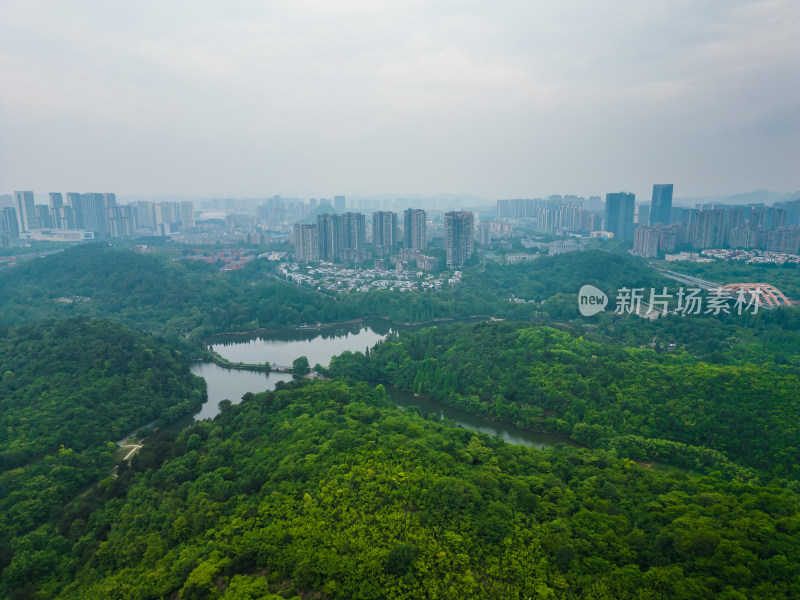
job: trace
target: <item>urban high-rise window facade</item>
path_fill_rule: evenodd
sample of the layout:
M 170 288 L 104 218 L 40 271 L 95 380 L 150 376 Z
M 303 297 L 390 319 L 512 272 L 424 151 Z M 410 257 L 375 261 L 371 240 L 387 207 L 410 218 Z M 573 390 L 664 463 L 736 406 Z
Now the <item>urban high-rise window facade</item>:
M 14 206 L 16 210 L 16 214 L 19 232 L 26 232 L 36 228 L 36 212 L 34 200 L 34 193 L 31 191 L 14 191 Z
M 373 243 L 375 247 L 376 255 L 384 255 L 389 254 L 398 246 L 397 221 L 397 214 L 390 211 L 377 211 L 372 214 L 373 232 Z
M 474 213 L 467 211 L 452 211 L 444 214 L 445 244 L 447 267 L 453 269 L 463 266 L 472 255 L 474 247 Z
M 362 249 L 366 248 L 366 232 L 365 215 L 361 213 L 348 212 L 342 215 L 344 222 L 343 228 L 344 238 L 344 248 L 349 250 Z
M 299 262 L 317 262 L 319 258 L 318 254 L 317 225 L 299 222 L 294 224 L 292 234 L 292 241 L 294 245 L 294 259 Z
M 673 194 L 673 184 L 655 184 L 653 187 L 653 192 L 649 218 L 649 226 L 660 224 L 665 227 L 670 224 L 670 220 Z
M 340 215 L 329 213 L 317 214 L 317 242 L 318 246 L 319 260 L 332 262 L 342 257 L 344 246 L 344 218 Z
M 632 240 L 634 235 L 635 194 L 625 192 L 606 194 L 606 201 L 604 225 L 605 230 L 614 233 L 615 239 Z
M 409 208 L 404 211 L 404 244 L 406 249 L 425 250 L 427 246 L 427 234 L 426 223 L 427 215 L 425 211 L 421 209 L 413 209 Z

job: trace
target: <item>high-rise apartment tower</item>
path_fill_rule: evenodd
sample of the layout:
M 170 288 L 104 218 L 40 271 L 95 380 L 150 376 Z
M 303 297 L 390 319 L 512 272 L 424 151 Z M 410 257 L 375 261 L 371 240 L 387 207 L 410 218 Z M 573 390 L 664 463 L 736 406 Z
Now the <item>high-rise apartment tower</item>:
M 445 213 L 444 218 L 445 239 L 444 241 L 448 268 L 454 269 L 463 266 L 472 255 L 474 247 L 474 213 L 467 211 L 453 211 Z
M 389 255 L 397 246 L 398 239 L 397 228 L 397 214 L 390 211 L 377 211 L 372 214 L 373 232 L 373 243 L 375 247 L 376 255 Z
M 427 248 L 426 212 L 421 209 L 413 209 L 409 208 L 404 211 L 404 244 L 406 249 L 413 249 L 423 251 Z

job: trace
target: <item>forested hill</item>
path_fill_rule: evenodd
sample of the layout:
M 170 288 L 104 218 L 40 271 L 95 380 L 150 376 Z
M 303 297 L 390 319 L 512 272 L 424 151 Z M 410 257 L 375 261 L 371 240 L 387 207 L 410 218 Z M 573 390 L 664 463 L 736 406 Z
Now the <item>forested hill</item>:
M 79 490 L 107 473 L 115 450 L 114 443 L 134 429 L 159 419 L 167 423 L 180 415 L 193 412 L 205 401 L 205 381 L 191 374 L 187 366 L 174 351 L 150 335 L 139 333 L 110 322 L 73 319 L 59 322 L 50 321 L 16 328 L 0 327 L 0 512 L 0 568 L 4 567 L 25 541 L 24 534 L 61 511 L 63 507 Z
M 135 427 L 156 419 L 169 421 L 198 407 L 204 400 L 204 387 L 201 379 L 194 376 L 174 352 L 152 337 L 106 321 L 73 320 L 51 321 L 14 328 L 0 328 L 1 417 L 0 440 L 0 469 L 14 468 L 45 452 L 55 450 L 61 445 L 80 451 L 98 443 L 118 439 Z
M 349 599 L 408 598 L 767 599 L 800 597 L 800 361 L 797 309 L 766 311 L 753 316 L 646 319 L 610 311 L 591 320 L 577 318 L 576 290 L 586 282 L 608 291 L 663 282 L 637 258 L 596 252 L 542 258 L 520 266 L 478 265 L 465 272 L 462 284 L 434 292 L 400 294 L 380 291 L 331 297 L 272 279 L 273 262 L 255 261 L 236 272 L 96 244 L 81 246 L 0 272 L 0 419 L 0 597 L 16 599 Z M 519 321 L 445 325 L 392 336 L 367 354 L 345 353 L 331 362 L 332 381 L 280 384 L 276 393 L 247 394 L 241 405 L 222 404 L 219 417 L 152 441 L 113 474 L 114 441 L 150 420 L 170 420 L 197 407 L 205 397 L 203 381 L 192 376 L 180 351 L 186 334 L 198 349 L 207 333 L 384 315 L 399 322 L 485 314 Z M 567 435 L 589 447 L 539 450 L 505 444 L 395 408 L 375 381 L 385 381 L 491 418 Z
M 514 296 L 528 300 L 542 301 L 555 296 L 568 296 L 575 301 L 581 286 L 588 284 L 600 288 L 609 296 L 612 306 L 616 291 L 624 287 L 656 288 L 661 285 L 669 285 L 670 281 L 664 278 L 656 271 L 648 267 L 643 259 L 631 255 L 595 250 L 582 251 L 553 256 L 544 256 L 534 261 L 511 265 L 490 262 L 470 276 L 472 287 L 505 297 Z M 577 302 L 570 301 L 571 315 L 578 316 Z
M 336 320 L 338 316 L 334 299 L 269 280 L 264 273 L 256 272 L 247 275 L 220 273 L 217 268 L 200 261 L 177 261 L 102 244 L 89 244 L 74 247 L 54 255 L 25 262 L 16 267 L 0 271 L 0 319 L 6 323 L 28 322 L 50 317 L 90 316 L 108 318 L 139 328 L 175 334 L 199 329 L 201 333 L 267 326 L 295 326 L 309 320 Z
M 721 315 L 672 316 L 654 321 L 612 312 L 617 290 L 627 286 L 660 289 L 677 283 L 663 278 L 637 257 L 594 250 L 542 258 L 518 265 L 489 263 L 465 270 L 462 284 L 435 292 L 400 293 L 383 290 L 341 295 L 337 298 L 273 279 L 275 263 L 264 260 L 253 261 L 240 270 L 225 273 L 203 262 L 172 260 L 165 256 L 144 254 L 102 244 L 87 244 L 0 271 L 0 323 L 17 324 L 53 317 L 64 318 L 79 315 L 112 319 L 129 326 L 162 334 L 179 348 L 187 334 L 199 352 L 202 339 L 214 333 L 297 326 L 319 322 L 328 323 L 372 316 L 385 317 L 398 323 L 417 322 L 482 315 L 533 322 L 555 323 L 608 342 L 639 346 L 658 339 L 661 344 L 675 343 L 713 363 L 786 360 L 800 351 L 800 308 L 761 312 L 756 315 Z M 610 304 L 606 312 L 583 320 L 578 313 L 577 290 L 584 284 L 593 284 L 608 293 Z M 526 302 L 510 301 L 512 297 Z
M 182 433 L 174 443 L 148 447 L 107 491 L 108 503 L 86 520 L 76 516 L 30 542 L 28 554 L 4 571 L 3 591 L 19 585 L 44 598 L 103 600 L 110 598 L 219 598 L 225 600 L 297 598 L 344 599 L 584 598 L 597 600 L 784 599 L 800 597 L 800 505 L 796 494 L 780 488 L 644 469 L 608 453 L 563 447 L 545 451 L 513 445 L 429 421 L 389 406 L 383 391 L 360 384 L 350 387 L 339 382 L 316 382 L 253 396 Z
M 689 468 L 710 467 L 727 469 L 724 457 L 773 475 L 800 478 L 800 365 L 710 365 L 682 351 L 658 353 L 648 348 L 628 348 L 589 341 L 551 328 L 509 323 L 482 323 L 475 325 L 446 325 L 388 339 L 368 353 L 345 353 L 331 360 L 329 374 L 385 382 L 434 398 L 475 413 L 513 422 L 527 429 L 556 431 L 592 447 L 616 448 L 631 458 L 667 462 Z
M 625 285 L 654 286 L 664 281 L 637 258 L 597 251 L 543 258 L 521 265 L 482 264 L 465 273 L 462 285 L 436 292 L 393 293 L 385 290 L 341 295 L 338 300 L 317 292 L 274 280 L 271 273 L 276 264 L 263 260 L 251 262 L 243 270 L 221 273 L 217 268 L 199 261 L 171 260 L 164 256 L 139 253 L 98 243 L 78 246 L 47 257 L 31 260 L 0 272 L 0 321 L 11 324 L 51 317 L 90 316 L 114 319 L 130 326 L 176 335 L 191 332 L 203 335 L 228 331 L 254 330 L 260 327 L 288 327 L 317 322 L 331 322 L 369 316 L 387 317 L 397 322 L 418 322 L 441 318 L 461 318 L 477 314 L 528 319 L 535 317 L 538 305 L 510 303 L 511 296 L 547 301 L 546 308 L 558 320 L 577 317 L 577 290 L 587 282 L 610 292 Z

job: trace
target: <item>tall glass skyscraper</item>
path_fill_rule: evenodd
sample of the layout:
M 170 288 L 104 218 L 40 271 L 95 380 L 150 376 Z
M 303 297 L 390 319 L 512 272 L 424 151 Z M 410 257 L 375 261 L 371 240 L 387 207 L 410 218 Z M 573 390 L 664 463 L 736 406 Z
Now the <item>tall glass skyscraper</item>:
M 633 239 L 634 229 L 635 195 L 627 192 L 607 193 L 606 198 L 604 230 L 614 233 L 615 239 L 629 240 Z
M 34 201 L 34 193 L 31 191 L 14 191 L 14 206 L 18 223 L 18 228 L 19 232 L 26 232 L 37 227 L 36 212 Z
M 673 184 L 654 184 L 653 189 L 652 200 L 650 214 L 649 225 L 652 226 L 659 223 L 665 227 L 670 224 L 670 218 L 672 205 L 673 189 Z

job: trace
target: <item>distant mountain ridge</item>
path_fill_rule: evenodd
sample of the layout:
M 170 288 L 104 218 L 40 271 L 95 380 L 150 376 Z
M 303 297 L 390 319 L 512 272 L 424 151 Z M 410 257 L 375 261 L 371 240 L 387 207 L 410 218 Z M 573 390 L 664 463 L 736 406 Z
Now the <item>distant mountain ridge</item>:
M 759 204 L 772 205 L 776 203 L 789 202 L 800 199 L 800 190 L 789 193 L 779 193 L 763 189 L 759 189 L 751 192 L 735 194 L 728 196 L 714 196 L 683 198 L 684 202 L 691 205 L 699 204 L 714 204 L 737 205 Z
M 317 221 L 317 217 L 318 215 L 330 213 L 335 214 L 340 214 L 332 205 L 327 203 L 324 203 L 319 205 L 310 213 L 303 218 L 301 222 L 308 224 L 315 224 Z
M 795 192 L 782 194 L 763 189 L 759 189 L 752 192 L 733 195 L 725 198 L 724 202 L 728 204 L 756 204 L 761 203 L 769 205 L 782 202 L 787 202 L 800 199 L 800 190 Z

